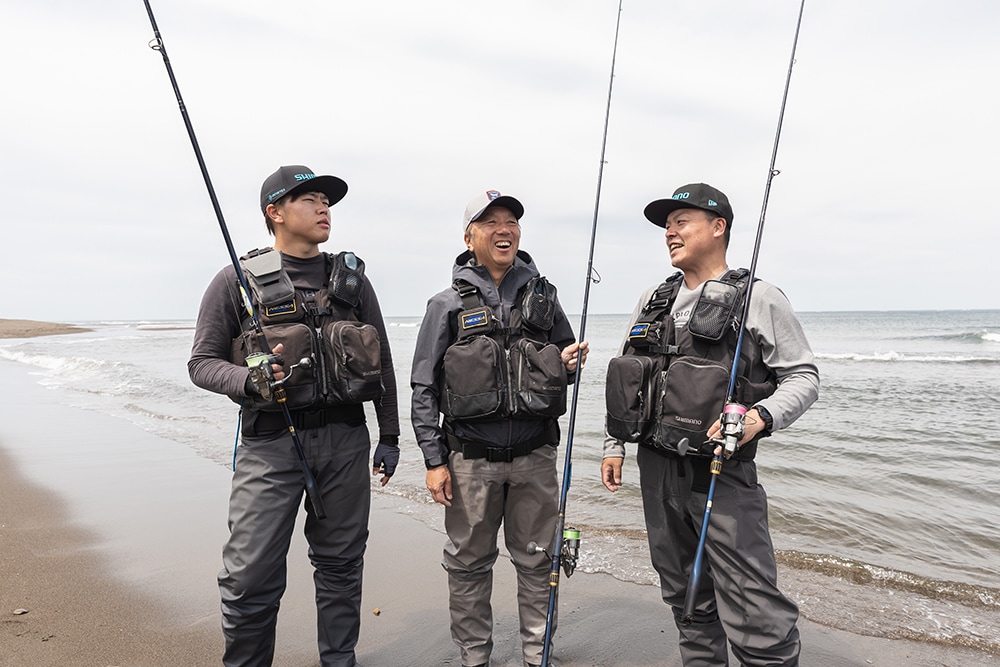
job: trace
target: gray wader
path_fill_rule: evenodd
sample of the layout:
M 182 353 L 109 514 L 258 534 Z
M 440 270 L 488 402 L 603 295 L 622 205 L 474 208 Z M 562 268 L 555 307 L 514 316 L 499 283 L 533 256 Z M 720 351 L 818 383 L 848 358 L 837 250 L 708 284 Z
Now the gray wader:
M 222 602 L 222 623 L 226 646 L 223 663 L 229 667 L 271 665 L 274 653 L 276 623 L 280 600 L 286 585 L 286 559 L 296 518 L 305 491 L 302 470 L 290 435 L 283 431 L 273 436 L 244 437 L 238 450 L 229 508 L 230 537 L 223 550 L 224 567 L 218 577 Z M 367 541 L 370 500 L 368 427 L 334 423 L 318 428 L 298 431 L 302 446 L 311 465 L 328 514 L 322 522 L 316 519 L 308 502 L 305 531 L 315 578 L 319 653 L 323 667 L 352 667 L 356 665 L 354 649 L 359 636 L 363 559 Z
M 660 577 L 663 600 L 671 606 L 680 637 L 680 651 L 685 667 L 723 667 L 728 665 L 727 637 L 741 666 L 797 666 L 800 647 L 796 605 L 778 590 L 773 547 L 768 530 L 766 493 L 758 483 L 754 461 L 725 460 L 716 485 L 705 551 L 705 569 L 697 596 L 693 622 L 685 627 L 680 621 L 705 509 L 709 478 L 708 459 L 660 454 L 641 445 L 636 453 L 652 563 Z
M 546 445 L 509 462 L 490 462 L 483 459 L 467 459 L 459 452 L 452 452 L 449 465 L 452 477 L 453 505 L 445 508 L 445 526 L 449 539 L 445 546 L 442 564 L 448 574 L 452 638 L 461 651 L 462 665 L 488 664 L 493 646 L 491 597 L 493 576 L 492 569 L 499 553 L 497 542 L 499 527 L 503 524 L 506 545 L 517 573 L 517 597 L 523 656 L 527 664 L 540 664 L 543 650 L 548 602 L 550 561 L 543 553 L 528 555 L 527 544 L 532 541 L 547 545 L 554 533 L 558 507 L 558 491 L 555 445 Z

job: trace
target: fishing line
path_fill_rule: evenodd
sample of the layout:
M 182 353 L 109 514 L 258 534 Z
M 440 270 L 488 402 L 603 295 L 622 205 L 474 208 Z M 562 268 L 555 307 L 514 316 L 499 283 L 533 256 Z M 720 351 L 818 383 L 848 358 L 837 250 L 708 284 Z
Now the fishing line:
M 721 443 L 722 453 L 713 456 L 710 466 L 711 478 L 702 526 L 694 563 L 689 579 L 681 621 L 686 625 L 693 622 L 695 599 L 704 564 L 704 550 L 717 479 L 722 470 L 723 458 L 728 459 L 735 453 L 739 439 L 744 435 L 746 407 L 733 401 L 741 349 L 745 334 L 768 201 L 773 178 L 780 173 L 775 167 L 776 159 L 799 35 L 805 0 L 801 0 L 800 6 L 773 145 L 749 273 L 739 332 L 735 348 L 735 355 L 731 371 L 726 401 L 721 418 L 723 439 Z
M 257 361 L 269 370 L 273 355 L 251 301 L 249 289 L 230 235 L 198 142 L 175 76 L 153 14 L 149 0 L 143 0 L 155 36 L 149 43 L 150 48 L 160 53 L 167 71 L 188 134 L 215 212 L 231 261 L 236 273 L 245 306 L 251 322 L 261 353 L 265 358 Z M 274 399 L 280 406 L 302 467 L 307 496 L 318 519 L 325 519 L 326 513 L 322 498 L 317 489 L 314 477 L 295 429 L 294 423 L 286 403 L 287 397 L 283 385 L 279 382 L 273 384 Z
M 565 528 L 565 513 L 572 472 L 572 450 L 578 400 L 581 382 L 582 363 L 578 363 L 575 370 L 574 385 L 569 415 L 568 432 L 566 440 L 564 466 L 557 520 L 551 550 L 548 554 L 551 558 L 550 585 L 542 665 L 549 665 L 553 624 L 556 607 L 560 565 L 564 570 L 567 577 L 571 576 L 575 569 L 578 556 L 580 532 L 573 528 Z M 581 320 L 578 340 L 584 342 L 591 284 L 600 281 L 599 273 L 596 278 L 593 263 L 606 149 L 618 41 L 623 0 L 619 0 L 618 8 L 602 140 L 598 175 Z M 539 550 L 535 543 L 529 543 L 528 548 L 530 554 Z

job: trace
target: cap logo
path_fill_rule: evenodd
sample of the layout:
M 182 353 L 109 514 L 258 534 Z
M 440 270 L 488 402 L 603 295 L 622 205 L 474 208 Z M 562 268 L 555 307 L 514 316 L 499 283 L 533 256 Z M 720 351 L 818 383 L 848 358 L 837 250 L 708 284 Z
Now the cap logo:
M 718 206 L 718 203 L 711 199 L 708 199 L 707 201 L 708 205 L 713 206 Z
M 286 188 L 282 188 L 268 195 L 267 198 L 269 202 L 281 197 L 287 190 Z
M 501 196 L 501 192 L 494 190 L 490 190 L 485 193 L 490 201 L 494 201 Z
M 311 173 L 306 173 L 302 174 L 295 174 L 293 178 L 297 181 L 306 181 L 315 178 L 315 174 Z
M 691 196 L 689 192 L 685 192 L 683 193 L 678 193 L 674 195 L 673 195 L 672 199 L 677 200 L 682 200 L 687 199 Z

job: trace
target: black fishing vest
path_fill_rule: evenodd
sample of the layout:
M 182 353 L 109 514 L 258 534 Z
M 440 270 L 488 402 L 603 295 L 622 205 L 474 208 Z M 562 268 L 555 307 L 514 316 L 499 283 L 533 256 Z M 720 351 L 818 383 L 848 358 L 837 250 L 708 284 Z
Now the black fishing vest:
M 548 341 L 556 309 L 556 289 L 541 276 L 530 280 L 520 294 L 519 307 L 512 308 L 509 327 L 505 327 L 492 308 L 484 303 L 478 288 L 464 280 L 456 280 L 453 287 L 462 298 L 463 309 L 457 316 L 457 340 L 444 352 L 440 398 L 441 410 L 449 420 L 493 420 L 508 417 L 531 419 L 555 419 L 566 412 L 567 377 L 559 348 Z
M 364 281 L 364 262 L 352 253 L 324 254 L 327 265 L 327 276 L 322 289 L 312 292 L 296 290 L 281 265 L 281 253 L 268 248 L 254 251 L 240 259 L 251 293 L 250 297 L 268 344 L 272 349 L 280 343 L 285 346 L 281 355 L 286 369 L 306 358 L 311 363 L 293 368 L 284 385 L 290 410 L 314 410 L 332 406 L 357 404 L 379 398 L 384 390 L 381 379 L 381 354 L 379 334 L 374 326 L 358 321 L 357 310 Z M 248 356 L 261 352 L 253 327 L 243 326 L 244 333 L 233 341 L 232 362 L 243 365 Z M 258 411 L 280 411 L 280 405 L 255 394 L 245 406 Z
M 707 431 L 720 416 L 727 397 L 749 273 L 746 269 L 729 270 L 720 279 L 705 282 L 687 325 L 676 329 L 671 310 L 684 277 L 679 271 L 658 286 L 630 331 L 624 352 L 609 363 L 606 387 L 607 433 L 620 440 L 638 443 L 676 454 L 680 440 L 687 438 L 691 453 L 711 455 L 711 448 L 703 446 L 707 439 Z M 733 399 L 748 408 L 773 393 L 776 387 L 775 375 L 763 364 L 759 349 L 743 340 Z M 758 440 L 767 434 L 762 434 L 739 448 L 733 458 L 748 460 L 754 457 Z

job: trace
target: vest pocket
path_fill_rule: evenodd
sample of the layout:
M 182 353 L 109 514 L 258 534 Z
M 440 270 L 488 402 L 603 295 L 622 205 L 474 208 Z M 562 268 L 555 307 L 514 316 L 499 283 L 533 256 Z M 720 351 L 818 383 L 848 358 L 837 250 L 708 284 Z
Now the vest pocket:
M 504 379 L 502 373 L 504 362 L 504 353 L 497 342 L 487 336 L 474 336 L 457 341 L 446 350 L 443 360 L 443 385 L 441 395 L 441 410 L 447 417 L 455 419 L 474 419 L 494 417 L 501 414 L 504 406 Z
M 721 364 L 694 358 L 676 358 L 663 374 L 663 383 L 658 405 L 659 418 L 653 442 L 659 447 L 675 452 L 681 439 L 688 437 L 692 447 L 697 448 L 706 440 L 708 429 L 721 414 L 728 391 L 730 368 Z
M 514 403 L 511 410 L 516 417 L 558 417 L 566 412 L 567 379 L 559 348 L 555 344 L 537 342 L 527 339 L 519 339 L 510 350 L 511 381 Z
M 296 363 L 305 356 L 316 362 L 314 337 L 310 328 L 302 323 L 268 325 L 263 328 L 268 344 L 272 349 L 279 344 L 285 345 L 281 354 L 285 368 Z M 287 398 L 287 406 L 291 409 L 303 408 L 314 404 L 319 398 L 315 367 L 304 368 L 300 366 L 293 371 L 290 376 L 283 384 Z M 232 362 L 245 365 L 245 358 L 251 354 L 260 352 L 256 334 L 251 330 L 245 332 L 238 338 L 234 340 Z M 260 395 L 253 395 L 252 400 L 252 408 L 259 410 L 276 410 L 281 409 L 275 401 L 265 401 Z
M 346 404 L 377 400 L 384 390 L 381 380 L 380 340 L 377 329 L 371 325 L 357 321 L 343 320 L 323 325 L 322 332 L 325 340 L 324 355 L 330 378 L 330 403 L 335 404 Z
M 611 359 L 608 366 L 606 385 L 606 427 L 609 435 L 625 442 L 640 442 L 648 440 L 652 434 L 655 423 L 655 411 L 657 394 L 656 385 L 660 375 L 661 362 L 658 358 L 642 355 L 624 355 Z

